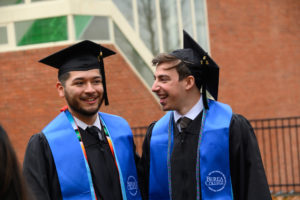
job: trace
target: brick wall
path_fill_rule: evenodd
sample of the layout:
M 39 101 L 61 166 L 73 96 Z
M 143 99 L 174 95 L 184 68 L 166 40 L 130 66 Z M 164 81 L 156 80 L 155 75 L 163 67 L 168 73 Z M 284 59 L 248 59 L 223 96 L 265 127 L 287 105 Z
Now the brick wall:
M 66 104 L 63 98 L 58 97 L 55 85 L 57 80 L 57 70 L 37 62 L 40 59 L 64 47 L 54 47 L 52 48 L 46 48 L 31 50 L 2 53 L 0 53 L 0 89 L 1 93 L 0 98 L 0 122 L 8 133 L 16 150 L 19 159 L 22 162 L 26 146 L 31 135 L 38 132 L 54 118 L 59 113 L 59 109 Z M 108 93 L 110 104 L 108 107 L 102 106 L 100 110 L 106 112 L 125 117 L 131 126 L 147 126 L 153 121 L 161 117 L 163 114 L 158 103 L 125 61 L 120 54 L 115 55 L 104 59 L 106 69 Z M 113 45 L 104 45 L 116 51 Z
M 221 66 L 220 77 L 220 87 L 219 100 L 226 103 L 230 104 L 235 112 L 243 114 L 249 119 L 262 118 L 296 116 L 300 115 L 300 72 L 299 68 L 300 58 L 300 0 L 275 0 L 271 1 L 249 0 L 229 0 L 225 1 L 207 0 L 211 53 L 213 58 Z M 36 62 L 38 60 L 64 47 L 57 47 L 23 51 L 0 53 L 0 92 L 0 122 L 8 132 L 16 149 L 18 156 L 22 162 L 26 145 L 31 135 L 39 131 L 52 119 L 58 114 L 58 109 L 66 103 L 58 97 L 55 86 L 57 74 L 56 70 Z M 102 111 L 122 116 L 127 119 L 131 126 L 145 126 L 163 115 L 157 102 L 120 55 L 105 58 L 106 71 L 108 76 L 108 93 L 110 101 L 110 107 L 101 107 Z M 106 46 L 116 50 L 111 44 Z
M 283 1 L 279 0 L 266 1 L 256 0 L 229 0 L 225 1 L 213 0 L 207 0 L 209 29 L 210 33 L 211 54 L 215 60 L 220 66 L 220 88 L 219 93 L 220 101 L 230 104 L 235 112 L 240 113 L 250 119 L 283 117 L 296 116 L 300 115 L 300 46 L 300 0 L 287 0 Z M 265 160 L 272 160 L 272 153 L 267 150 Z M 292 166 L 293 162 L 290 159 L 286 164 L 289 170 Z M 269 184 L 279 183 L 273 182 L 269 173 L 267 173 Z M 288 179 L 294 179 L 298 184 L 297 173 L 294 177 L 288 175 Z M 280 170 L 277 174 L 284 178 L 285 174 Z M 275 138 L 269 137 L 266 142 L 272 142 Z M 273 143 L 272 149 L 280 148 Z M 272 192 L 277 192 L 282 188 L 277 188 Z M 298 162 L 295 156 L 294 166 Z M 274 162 L 270 164 L 273 166 L 278 168 Z M 294 198 L 299 200 L 299 195 Z M 267 137 L 266 131 L 263 137 Z
M 234 111 L 242 114 L 251 119 L 261 118 L 296 116 L 300 116 L 300 55 L 300 0 L 274 0 L 270 1 L 252 0 L 229 0 L 225 1 L 213 0 L 207 1 L 211 51 L 212 56 L 221 67 L 220 76 L 220 101 L 228 103 L 232 106 Z

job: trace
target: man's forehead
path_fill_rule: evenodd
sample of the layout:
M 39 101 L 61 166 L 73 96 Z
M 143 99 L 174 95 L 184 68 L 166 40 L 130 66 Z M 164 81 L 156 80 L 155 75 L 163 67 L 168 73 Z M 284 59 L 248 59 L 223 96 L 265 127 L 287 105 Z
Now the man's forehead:
M 174 60 L 176 61 L 165 62 L 161 63 L 156 66 L 156 70 L 160 69 L 165 70 L 170 70 L 175 69 L 175 67 L 182 61 L 180 60 Z
M 158 78 L 161 77 L 173 77 L 178 76 L 178 73 L 174 64 L 164 65 L 163 64 L 158 66 L 157 65 L 154 75 L 154 77 Z
M 98 69 L 90 69 L 92 70 L 78 71 L 70 71 L 69 74 L 70 72 L 70 77 L 74 78 L 73 79 L 81 77 L 81 78 L 90 77 L 101 77 L 100 70 Z

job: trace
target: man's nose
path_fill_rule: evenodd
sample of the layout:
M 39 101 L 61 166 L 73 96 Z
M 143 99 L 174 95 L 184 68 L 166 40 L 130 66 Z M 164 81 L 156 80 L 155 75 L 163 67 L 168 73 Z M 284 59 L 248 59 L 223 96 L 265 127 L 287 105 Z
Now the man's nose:
M 95 91 L 95 89 L 92 83 L 87 83 L 85 88 L 85 92 L 90 93 Z
M 152 92 L 157 92 L 159 89 L 159 85 L 158 85 L 156 80 L 155 80 L 152 86 Z

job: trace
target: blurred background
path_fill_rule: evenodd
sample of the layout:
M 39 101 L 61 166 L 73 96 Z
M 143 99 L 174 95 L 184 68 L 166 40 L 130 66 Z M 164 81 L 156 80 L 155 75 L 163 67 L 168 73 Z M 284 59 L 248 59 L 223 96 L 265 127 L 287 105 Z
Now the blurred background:
M 152 121 L 157 120 L 164 114 L 161 110 L 157 99 L 151 92 L 154 69 L 151 65 L 151 60 L 158 52 L 168 52 L 183 46 L 182 29 L 186 30 L 213 58 L 220 67 L 219 101 L 230 104 L 235 112 L 243 115 L 250 120 L 258 140 L 271 192 L 278 199 L 290 198 L 299 199 L 300 189 L 300 40 L 300 0 L 274 0 L 270 1 L 250 0 L 208 0 L 40 0 L 0 0 L 0 122 L 7 132 L 16 150 L 20 162 L 22 163 L 27 143 L 31 135 L 39 132 L 59 113 L 59 109 L 65 105 L 65 101 L 58 97 L 55 86 L 57 79 L 57 71 L 37 62 L 42 58 L 79 41 L 87 39 L 101 44 L 116 51 L 117 55 L 105 59 L 108 93 L 110 105 L 99 110 L 122 116 L 128 121 L 132 128 L 138 151 L 141 154 L 141 146 L 147 127 Z

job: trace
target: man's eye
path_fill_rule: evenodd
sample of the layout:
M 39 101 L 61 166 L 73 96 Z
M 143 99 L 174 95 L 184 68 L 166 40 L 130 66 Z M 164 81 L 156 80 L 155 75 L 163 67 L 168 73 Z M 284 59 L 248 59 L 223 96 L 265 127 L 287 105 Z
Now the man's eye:
M 166 82 L 170 80 L 170 77 L 166 76 L 160 76 L 158 79 L 159 82 Z
M 103 82 L 100 80 L 94 80 L 94 82 L 93 80 L 94 84 L 99 84 Z
M 74 84 L 78 86 L 83 85 L 83 82 L 75 82 Z

